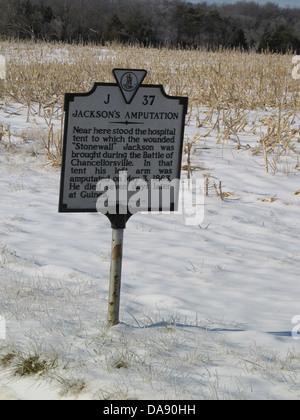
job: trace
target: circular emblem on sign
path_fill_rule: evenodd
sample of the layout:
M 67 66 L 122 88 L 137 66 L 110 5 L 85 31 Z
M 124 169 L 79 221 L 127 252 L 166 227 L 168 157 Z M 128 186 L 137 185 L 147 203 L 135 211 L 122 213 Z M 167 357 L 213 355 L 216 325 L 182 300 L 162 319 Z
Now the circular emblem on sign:
M 124 74 L 121 80 L 121 85 L 124 90 L 130 92 L 134 91 L 137 88 L 138 84 L 138 80 L 135 74 L 131 72 L 128 72 Z

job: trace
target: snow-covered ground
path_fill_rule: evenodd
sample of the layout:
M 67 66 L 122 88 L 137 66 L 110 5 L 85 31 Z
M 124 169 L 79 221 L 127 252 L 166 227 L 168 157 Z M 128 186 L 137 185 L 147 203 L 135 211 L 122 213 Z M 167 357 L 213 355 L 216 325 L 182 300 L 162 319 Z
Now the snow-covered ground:
M 107 218 L 98 214 L 58 214 L 60 169 L 45 164 L 47 160 L 39 139 L 39 130 L 43 129 L 43 120 L 31 115 L 30 123 L 25 123 L 27 112 L 18 105 L 2 106 L 0 110 L 0 123 L 10 127 L 12 148 L 8 148 L 6 134 L 0 142 L 0 315 L 5 322 L 6 339 L 0 340 L 0 398 L 5 399 L 228 399 L 300 399 L 300 341 L 296 340 L 297 326 L 291 322 L 300 312 L 299 280 L 300 268 L 299 232 L 300 188 L 297 156 L 291 152 L 290 156 L 282 156 L 274 173 L 266 174 L 263 154 L 253 156 L 252 151 L 259 141 L 259 134 L 247 134 L 247 126 L 240 140 L 244 147 L 237 149 L 235 139 L 217 144 L 215 132 L 197 142 L 192 153 L 193 164 L 204 167 L 207 171 L 195 171 L 194 176 L 203 177 L 203 173 L 209 174 L 209 190 L 205 202 L 205 219 L 199 226 L 186 226 L 179 215 L 135 215 L 128 223 L 125 236 L 120 317 L 122 323 L 112 328 L 107 327 L 107 310 L 111 238 L 111 229 Z M 45 368 L 35 375 L 19 375 L 21 365 L 36 356 Z M 204 126 L 200 130 L 192 119 L 186 129 L 186 137 L 191 139 L 208 131 Z M 225 194 L 223 202 L 215 193 L 214 184 L 219 185 L 220 180 Z M 260 114 L 253 112 L 250 119 L 258 121 Z M 299 118 L 294 127 L 299 130 Z

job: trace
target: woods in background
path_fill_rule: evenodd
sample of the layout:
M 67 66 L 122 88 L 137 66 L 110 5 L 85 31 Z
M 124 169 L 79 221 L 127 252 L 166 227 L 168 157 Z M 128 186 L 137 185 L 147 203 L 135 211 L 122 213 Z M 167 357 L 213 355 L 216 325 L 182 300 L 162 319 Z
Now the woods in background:
M 220 47 L 231 48 L 254 49 L 258 51 L 286 52 L 290 50 L 300 53 L 300 9 L 281 8 L 271 3 L 263 6 L 253 2 L 240 2 L 233 4 L 211 6 L 206 3 L 193 4 L 179 0 L 0 0 L 0 36 L 4 39 L 23 39 L 69 42 L 92 42 L 97 43 L 116 42 L 146 45 L 190 48 L 205 47 L 213 51 Z

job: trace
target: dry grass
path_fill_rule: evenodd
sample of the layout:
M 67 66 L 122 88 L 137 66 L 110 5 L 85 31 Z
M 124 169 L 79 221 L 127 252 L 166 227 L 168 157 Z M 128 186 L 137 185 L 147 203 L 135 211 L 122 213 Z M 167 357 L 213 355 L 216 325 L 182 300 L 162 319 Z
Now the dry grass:
M 274 115 L 256 123 L 252 129 L 254 133 L 258 128 L 261 132 L 261 142 L 253 153 L 264 153 L 267 172 L 270 165 L 270 154 L 291 152 L 296 153 L 293 144 L 299 140 L 299 127 L 292 127 L 300 105 L 299 82 L 292 77 L 293 66 L 292 53 L 287 55 L 223 50 L 216 52 L 209 52 L 203 49 L 193 51 L 146 48 L 134 46 L 110 45 L 105 48 L 92 45 L 67 45 L 66 44 L 1 42 L 0 51 L 7 56 L 7 77 L 2 96 L 6 102 L 15 101 L 27 106 L 27 120 L 30 119 L 32 106 L 38 106 L 39 115 L 45 118 L 48 129 L 48 136 L 45 143 L 49 156 L 55 163 L 59 165 L 61 154 L 63 115 L 63 98 L 65 92 L 88 92 L 95 82 L 115 82 L 111 70 L 116 67 L 127 68 L 144 68 L 149 71 L 145 83 L 162 84 L 168 94 L 189 96 L 189 110 L 186 123 L 196 120 L 197 128 L 205 128 L 204 138 L 216 133 L 217 142 L 229 140 L 232 136 L 236 139 L 238 148 L 243 147 L 239 136 L 248 128 L 249 118 L 248 113 L 252 110 L 274 110 Z M 191 166 L 190 159 L 193 143 L 186 143 L 189 172 Z M 55 130 L 53 123 L 54 119 L 61 121 L 61 127 Z M 206 108 L 206 115 L 200 117 L 199 110 Z
M 265 160 L 266 172 L 269 172 L 270 164 L 273 168 L 274 172 L 276 172 L 276 163 L 282 155 L 286 155 L 291 152 L 299 156 L 299 154 L 294 145 L 300 141 L 300 128 L 299 124 L 296 128 L 291 127 L 295 124 L 296 117 L 296 110 L 284 112 L 282 110 L 282 106 L 280 103 L 277 114 L 272 114 L 271 116 L 261 119 L 262 126 L 266 127 L 267 133 L 261 133 L 261 137 L 260 144 L 253 150 L 253 154 L 259 153 L 263 150 Z M 268 156 L 273 156 L 273 162 L 269 162 Z
M 299 94 L 299 83 L 292 78 L 292 55 L 260 54 L 221 49 L 217 52 L 160 49 L 113 45 L 106 48 L 94 46 L 80 46 L 60 44 L 32 44 L 2 43 L 2 51 L 6 50 L 8 55 L 7 83 L 6 85 L 7 93 L 22 103 L 38 102 L 42 107 L 56 100 L 61 103 L 64 92 L 85 92 L 92 88 L 95 81 L 114 82 L 112 71 L 113 67 L 134 68 L 144 68 L 148 70 L 147 83 L 162 83 L 170 95 L 185 95 L 189 97 L 191 108 L 205 106 L 216 109 L 256 109 L 268 106 L 275 107 L 281 105 L 286 109 L 299 109 L 300 101 Z

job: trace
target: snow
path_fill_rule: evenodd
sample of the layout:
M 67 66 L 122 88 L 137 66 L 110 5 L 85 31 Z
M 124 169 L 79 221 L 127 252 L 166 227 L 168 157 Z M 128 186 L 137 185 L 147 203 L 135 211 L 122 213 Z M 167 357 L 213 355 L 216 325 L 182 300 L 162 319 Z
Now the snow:
M 8 148 L 8 139 L 4 136 L 0 142 L 0 288 L 0 315 L 6 320 L 6 338 L 0 341 L 0 360 L 11 352 L 12 360 L 0 368 L 0 399 L 173 399 L 300 399 L 300 342 L 292 336 L 293 318 L 300 313 L 298 285 L 300 264 L 299 237 L 299 214 L 300 206 L 298 161 L 297 155 L 282 156 L 275 174 L 266 174 L 263 155 L 253 155 L 252 150 L 259 142 L 259 134 L 243 134 L 241 144 L 249 146 L 238 149 L 235 139 L 217 144 L 215 132 L 199 140 L 192 156 L 193 164 L 205 167 L 210 175 L 209 193 L 205 200 L 205 216 L 200 225 L 187 226 L 179 215 L 134 215 L 128 223 L 125 235 L 120 317 L 122 323 L 110 329 L 107 325 L 107 309 L 111 238 L 110 224 L 105 216 L 97 214 L 58 214 L 60 170 L 47 164 L 36 127 L 43 129 L 44 120 L 35 115 L 26 124 L 27 110 L 15 104 L 0 107 L 0 123 L 10 127 L 12 146 Z M 37 375 L 25 376 L 16 375 L 17 363 L 34 354 L 47 361 L 48 370 Z M 191 120 L 186 128 L 186 136 L 192 138 L 203 131 Z M 222 200 L 216 196 L 213 185 L 220 181 L 224 192 L 230 193 Z M 256 121 L 265 111 L 258 111 L 251 119 Z M 31 133 L 27 140 L 21 139 L 24 132 Z M 202 171 L 194 171 L 194 176 L 203 177 Z

